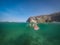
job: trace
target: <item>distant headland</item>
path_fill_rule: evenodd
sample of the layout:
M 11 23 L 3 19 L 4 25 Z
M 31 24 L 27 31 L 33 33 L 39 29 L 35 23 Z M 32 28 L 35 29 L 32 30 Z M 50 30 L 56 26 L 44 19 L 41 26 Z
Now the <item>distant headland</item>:
M 36 16 L 29 17 L 26 22 L 31 22 L 31 20 L 33 20 L 37 22 L 38 23 L 50 22 L 60 22 L 60 12 L 56 12 L 58 13 L 53 13 L 48 15 L 44 15 Z

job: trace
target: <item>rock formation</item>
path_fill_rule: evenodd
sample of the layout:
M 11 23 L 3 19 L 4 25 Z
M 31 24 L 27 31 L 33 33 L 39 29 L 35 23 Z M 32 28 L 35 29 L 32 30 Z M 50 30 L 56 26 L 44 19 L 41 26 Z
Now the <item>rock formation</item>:
M 60 12 L 56 13 L 55 13 L 48 15 L 43 15 L 30 17 L 28 18 L 27 22 L 29 22 L 29 23 L 33 20 L 37 22 L 37 23 L 41 23 L 50 22 L 56 21 L 54 22 L 60 22 Z

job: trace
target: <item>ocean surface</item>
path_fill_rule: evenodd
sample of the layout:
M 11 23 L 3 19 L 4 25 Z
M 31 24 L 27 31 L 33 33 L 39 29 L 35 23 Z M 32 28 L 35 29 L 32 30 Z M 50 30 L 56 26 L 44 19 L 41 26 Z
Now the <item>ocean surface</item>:
M 0 22 L 0 45 L 60 45 L 60 23 L 44 23 L 38 24 L 38 25 L 40 29 L 38 30 L 34 30 L 34 28 L 29 26 L 29 23 L 22 23 L 16 22 L 18 23 L 14 22 Z

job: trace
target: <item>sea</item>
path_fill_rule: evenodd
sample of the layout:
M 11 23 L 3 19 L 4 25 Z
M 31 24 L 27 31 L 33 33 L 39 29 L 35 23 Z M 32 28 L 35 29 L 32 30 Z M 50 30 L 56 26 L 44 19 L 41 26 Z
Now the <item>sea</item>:
M 0 45 L 60 45 L 60 23 L 42 23 L 38 24 L 39 30 L 34 30 L 34 28 L 29 26 L 29 23 L 21 22 L 0 22 Z

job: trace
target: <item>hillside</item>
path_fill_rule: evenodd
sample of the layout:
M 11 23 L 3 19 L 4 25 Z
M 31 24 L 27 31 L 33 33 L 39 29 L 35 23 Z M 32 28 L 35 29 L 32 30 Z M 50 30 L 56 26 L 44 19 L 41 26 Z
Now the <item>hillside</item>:
M 55 13 L 47 15 L 43 15 L 37 16 L 29 17 L 26 22 L 30 22 L 31 20 L 32 19 L 33 19 L 39 23 L 42 23 L 40 22 L 44 20 L 44 22 L 51 22 L 55 21 L 56 22 L 60 22 L 60 12 L 56 12 L 58 13 Z M 40 19 L 39 20 L 39 18 L 40 18 Z M 41 19 L 42 19 L 42 20 L 41 21 Z
M 52 14 L 51 13 L 52 19 L 52 21 L 60 22 L 60 12 Z

